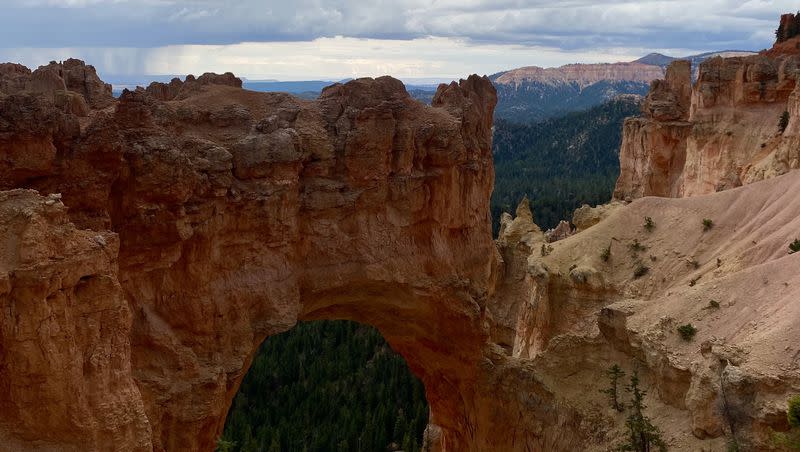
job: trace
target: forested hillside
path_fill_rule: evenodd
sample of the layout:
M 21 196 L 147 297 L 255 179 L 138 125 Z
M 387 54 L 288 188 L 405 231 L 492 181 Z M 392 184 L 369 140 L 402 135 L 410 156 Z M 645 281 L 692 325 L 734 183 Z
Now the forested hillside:
M 639 97 L 624 96 L 588 110 L 537 123 L 520 124 L 502 120 L 496 120 L 493 146 L 496 180 L 492 200 L 492 215 L 496 232 L 501 212 L 513 212 L 518 202 L 527 194 L 531 201 L 536 222 L 542 228 L 552 228 L 562 219 L 571 220 L 573 211 L 583 203 L 593 204 L 604 203 L 610 199 L 619 170 L 618 155 L 624 118 L 639 114 Z
M 428 420 L 428 409 L 422 384 L 411 373 L 402 357 L 392 351 L 378 331 L 370 327 L 347 321 L 320 321 L 300 324 L 288 332 L 268 338 L 262 346 L 245 378 L 230 410 L 218 451 L 296 451 L 300 452 L 331 451 L 385 451 L 389 447 L 410 452 L 421 451 L 422 435 Z
M 514 85 L 506 85 L 495 83 L 498 95 L 498 102 L 495 114 L 496 121 L 509 121 L 517 123 L 528 123 L 562 116 L 571 112 L 585 110 L 602 104 L 618 96 L 626 94 L 645 95 L 649 89 L 649 83 L 630 81 L 602 81 L 583 88 L 576 83 L 551 83 L 529 82 L 518 86 Z

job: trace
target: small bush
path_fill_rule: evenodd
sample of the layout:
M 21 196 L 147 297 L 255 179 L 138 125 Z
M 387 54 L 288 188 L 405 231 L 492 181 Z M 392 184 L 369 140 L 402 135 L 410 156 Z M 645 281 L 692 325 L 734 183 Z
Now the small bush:
M 714 225 L 713 220 L 707 218 L 702 220 L 703 228 L 704 231 L 707 231 L 714 227 L 712 226 Z
M 691 287 L 695 286 L 698 281 L 700 278 L 699 276 L 690 280 L 689 285 Z
M 638 239 L 635 239 L 634 242 L 629 245 L 629 248 L 632 253 L 635 254 L 639 252 L 647 250 L 646 249 L 646 247 L 639 242 Z
M 779 129 L 781 133 L 783 133 L 787 127 L 790 119 L 790 115 L 788 111 L 784 111 L 781 115 L 779 121 Z
M 692 260 L 688 262 L 690 266 L 694 268 L 695 269 L 699 269 L 700 267 L 700 263 L 696 259 L 692 259 Z
M 682 339 L 686 341 L 691 341 L 694 337 L 697 331 L 697 329 L 691 324 L 680 325 L 677 329 Z
M 720 305 L 718 301 L 714 300 L 710 300 L 708 306 L 709 309 L 716 309 L 720 308 Z
M 608 247 L 604 248 L 600 256 L 601 258 L 604 262 L 608 262 L 610 258 L 611 254 L 611 249 L 610 244 Z
M 800 427 L 800 395 L 797 395 L 788 400 L 788 408 L 787 415 L 789 424 L 793 427 Z
M 649 272 L 649 267 L 648 267 L 641 263 L 639 263 L 635 269 L 634 272 L 634 278 L 638 279 L 639 278 L 643 276 Z
M 789 254 L 792 254 L 796 252 L 800 251 L 800 239 L 795 239 L 789 246 L 790 252 L 789 250 Z
M 650 232 L 654 229 L 655 225 L 655 224 L 651 217 L 647 216 L 648 217 L 645 217 L 644 229 Z

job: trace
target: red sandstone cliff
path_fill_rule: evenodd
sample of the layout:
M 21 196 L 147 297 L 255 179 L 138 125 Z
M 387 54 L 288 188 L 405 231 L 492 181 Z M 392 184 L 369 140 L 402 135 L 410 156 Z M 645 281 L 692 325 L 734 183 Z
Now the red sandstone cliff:
M 475 76 L 440 87 L 429 108 L 411 99 L 400 82 L 391 78 L 361 79 L 327 88 L 316 102 L 308 102 L 286 95 L 244 91 L 235 76 L 208 74 L 125 93 L 115 101 L 90 67 L 72 60 L 31 71 L 16 65 L 2 66 L 0 87 L 0 219 L 3 244 L 0 265 L 0 443 L 15 449 L 104 450 L 212 450 L 227 409 L 256 349 L 266 336 L 288 329 L 300 319 L 348 318 L 377 326 L 423 381 L 445 450 L 477 450 L 508 445 L 509 438 L 492 435 L 503 398 L 495 399 L 486 384 L 498 373 L 484 368 L 489 358 L 486 305 L 495 268 L 488 215 L 493 176 L 491 153 L 491 115 L 497 98 L 489 80 Z M 81 109 L 64 108 L 57 93 L 76 97 Z

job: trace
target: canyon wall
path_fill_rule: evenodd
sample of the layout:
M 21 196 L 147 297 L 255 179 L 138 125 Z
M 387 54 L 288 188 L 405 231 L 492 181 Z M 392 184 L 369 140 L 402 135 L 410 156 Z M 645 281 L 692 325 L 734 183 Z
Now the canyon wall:
M 798 37 L 781 45 L 791 44 L 794 51 L 776 53 L 770 50 L 759 55 L 727 58 L 715 57 L 700 63 L 697 82 L 691 83 L 691 69 L 687 61 L 676 61 L 669 66 L 665 79 L 653 81 L 644 106 L 642 117 L 628 119 L 624 126 L 622 147 L 620 153 L 621 173 L 614 192 L 616 199 L 632 199 L 644 196 L 684 197 L 715 192 L 776 176 L 800 166 L 795 109 L 797 101 Z M 789 111 L 791 127 L 781 130 L 778 125 L 783 111 Z

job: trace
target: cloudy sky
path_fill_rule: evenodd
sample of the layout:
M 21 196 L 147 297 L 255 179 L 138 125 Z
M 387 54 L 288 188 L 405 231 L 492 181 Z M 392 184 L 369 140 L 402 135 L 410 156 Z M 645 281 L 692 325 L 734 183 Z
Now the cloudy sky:
M 770 46 L 780 13 L 798 8 L 796 1 L 663 0 L 657 1 L 581 0 L 85 0 L 2 0 L 0 7 L 0 61 L 17 61 L 32 67 L 75 55 L 95 65 L 103 75 L 149 74 L 177 74 L 230 71 L 252 79 L 331 79 L 389 74 L 408 80 L 416 78 L 449 79 L 475 72 L 488 74 L 524 65 L 553 66 L 576 62 L 610 62 L 631 60 L 653 51 L 679 56 L 713 50 L 758 50 Z

